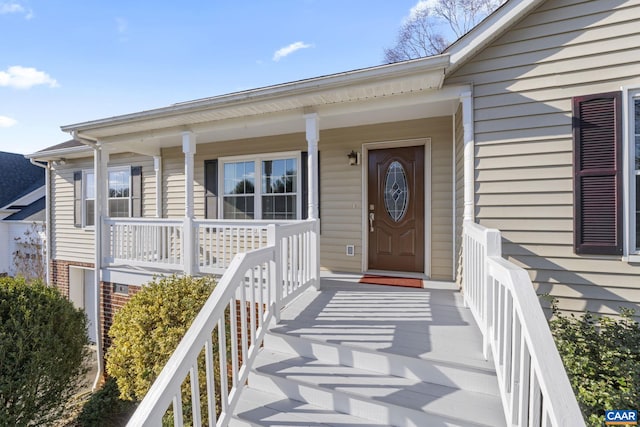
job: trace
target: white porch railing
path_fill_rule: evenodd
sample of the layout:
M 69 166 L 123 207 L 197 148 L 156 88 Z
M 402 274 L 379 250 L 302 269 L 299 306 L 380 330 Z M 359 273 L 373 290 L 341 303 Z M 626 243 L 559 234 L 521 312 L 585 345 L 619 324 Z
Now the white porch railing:
M 223 275 L 236 254 L 267 246 L 268 240 L 268 228 L 270 224 L 284 225 L 289 224 L 301 224 L 303 228 L 308 221 L 245 221 L 223 220 L 199 220 L 187 221 L 179 219 L 129 218 L 108 218 L 103 221 L 103 260 L 105 266 L 131 266 L 209 274 Z M 300 245 L 302 242 L 291 240 L 291 246 Z M 187 236 L 193 236 L 192 243 L 188 244 Z M 304 240 L 306 234 L 299 237 Z M 193 228 L 191 234 L 188 226 Z
M 236 255 L 184 337 L 130 420 L 128 426 L 158 426 L 169 409 L 173 409 L 174 426 L 183 426 L 182 397 L 190 395 L 191 415 L 195 425 L 223 426 L 228 424 L 238 400 L 241 388 L 246 382 L 250 369 L 260 347 L 269 322 L 277 316 L 284 303 L 311 285 L 319 286 L 318 221 L 311 220 L 293 224 L 271 225 L 267 227 L 267 246 Z M 183 387 L 188 381 L 189 390 L 185 395 Z M 227 339 L 231 350 L 227 355 Z
M 236 254 L 267 246 L 267 230 L 269 223 L 261 221 L 254 221 L 194 220 L 195 232 L 195 242 L 197 254 L 195 258 L 197 265 L 197 270 L 204 273 L 223 274 Z
M 491 352 L 496 368 L 500 391 L 508 425 L 523 426 L 585 426 L 584 420 L 530 278 L 526 271 L 501 257 L 501 236 L 498 230 L 486 228 L 472 222 L 465 222 L 463 245 L 463 281 L 465 300 L 472 312 L 483 334 L 485 358 Z
M 133 266 L 142 266 L 167 269 L 182 269 L 184 264 L 184 220 L 141 218 L 132 219 L 110 218 L 103 220 L 103 235 L 102 239 L 104 264 L 107 265 L 121 264 Z

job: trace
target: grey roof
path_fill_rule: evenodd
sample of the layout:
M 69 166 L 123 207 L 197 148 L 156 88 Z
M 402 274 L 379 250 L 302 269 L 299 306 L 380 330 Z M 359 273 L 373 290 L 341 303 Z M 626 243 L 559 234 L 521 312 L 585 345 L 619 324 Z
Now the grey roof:
M 48 147 L 38 151 L 38 153 L 41 153 L 50 151 L 76 147 L 82 146 L 85 145 L 80 142 L 80 141 L 73 139 L 68 141 L 67 141 Z
M 31 164 L 30 161 L 20 154 L 4 152 L 0 152 L 0 207 L 5 206 L 15 200 L 27 194 L 45 184 L 45 174 L 44 169 Z
M 26 206 L 19 211 L 3 219 L 3 221 L 45 221 L 46 214 L 45 213 L 46 204 L 45 197 L 43 197 Z

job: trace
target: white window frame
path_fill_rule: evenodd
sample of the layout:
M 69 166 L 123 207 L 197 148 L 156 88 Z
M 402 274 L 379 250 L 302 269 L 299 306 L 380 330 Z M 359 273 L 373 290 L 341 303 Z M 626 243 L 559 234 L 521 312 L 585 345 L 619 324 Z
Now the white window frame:
M 117 172 L 124 171 L 129 173 L 129 178 L 128 182 L 129 194 L 127 198 L 126 196 L 128 207 L 128 217 L 130 218 L 132 215 L 132 200 L 133 192 L 131 166 L 114 166 L 107 169 L 106 191 L 106 195 L 107 211 L 109 213 L 109 217 L 111 217 L 110 206 L 110 200 L 125 199 L 125 197 L 119 197 L 115 198 L 109 196 L 109 174 L 113 172 Z M 124 217 L 117 217 L 120 218 L 126 218 Z
M 623 182 L 624 186 L 624 246 L 623 250 L 624 260 L 630 262 L 640 262 L 640 250 L 636 248 L 640 242 L 636 242 L 636 203 L 640 203 L 640 200 L 636 200 L 636 181 L 635 177 L 640 174 L 640 171 L 636 172 L 635 165 L 635 121 L 634 100 L 640 99 L 640 85 L 622 87 L 623 99 L 623 159 L 624 165 L 623 170 L 624 178 Z
M 289 152 L 265 153 L 248 155 L 221 157 L 218 160 L 218 191 L 220 196 L 218 198 L 218 210 L 220 218 L 224 218 L 224 167 L 225 163 L 244 162 L 254 161 L 254 171 L 255 175 L 254 190 L 254 220 L 262 220 L 262 182 L 262 162 L 266 160 L 281 160 L 289 158 L 296 158 L 297 165 L 296 200 L 296 220 L 300 220 L 302 216 L 302 178 L 301 151 L 287 151 Z M 268 220 L 271 221 L 279 221 L 277 220 Z
M 94 177 L 94 186 L 96 181 L 96 175 L 94 169 L 84 169 L 82 172 L 82 228 L 94 229 L 96 225 L 87 225 L 87 217 L 86 200 L 94 200 L 94 210 L 95 208 L 95 197 L 91 199 L 86 197 L 88 187 L 87 184 L 87 175 L 91 173 Z M 107 202 L 107 209 L 109 209 L 109 200 L 112 199 L 108 194 L 109 188 L 109 184 L 108 177 L 110 172 L 127 171 L 129 172 L 129 187 L 128 206 L 129 218 L 131 217 L 132 211 L 132 184 L 131 165 L 127 166 L 115 166 L 107 168 L 107 179 L 104 184 L 105 198 Z

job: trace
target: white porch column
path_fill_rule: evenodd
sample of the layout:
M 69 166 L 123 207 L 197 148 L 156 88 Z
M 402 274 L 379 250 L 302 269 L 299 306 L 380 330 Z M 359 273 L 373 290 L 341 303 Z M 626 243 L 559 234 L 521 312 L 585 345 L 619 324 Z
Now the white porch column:
M 306 136 L 308 147 L 308 166 L 307 170 L 308 174 L 308 219 L 318 219 L 318 213 L 318 152 L 319 130 L 319 118 L 317 113 L 305 114 L 306 128 Z
M 463 171 L 464 179 L 464 210 L 463 217 L 464 221 L 475 221 L 474 207 L 474 189 L 475 181 L 474 177 L 475 171 L 474 165 L 475 159 L 474 125 L 473 102 L 473 95 L 471 91 L 467 91 L 462 93 L 460 97 L 462 104 L 463 123 L 464 157 L 464 167 Z
M 317 113 L 309 113 L 304 115 L 306 124 L 306 136 L 308 147 L 308 155 L 307 159 L 308 163 L 307 171 L 308 175 L 308 220 L 316 220 L 316 226 L 312 235 L 311 248 L 312 246 L 312 270 L 315 277 L 314 288 L 319 291 L 321 287 L 320 280 L 320 231 L 318 215 L 318 207 L 319 203 L 318 192 L 318 152 L 319 130 L 319 118 Z
M 190 131 L 186 131 L 182 133 L 182 141 L 185 165 L 185 213 L 183 243 L 184 245 L 182 253 L 183 254 L 184 270 L 185 274 L 190 275 L 194 274 L 195 258 L 195 232 L 193 223 L 194 215 L 194 191 L 193 187 L 194 179 L 194 157 L 196 150 L 196 137 L 194 133 Z
M 162 218 L 162 160 L 161 156 L 153 156 L 154 160 L 154 167 L 156 183 L 156 218 Z

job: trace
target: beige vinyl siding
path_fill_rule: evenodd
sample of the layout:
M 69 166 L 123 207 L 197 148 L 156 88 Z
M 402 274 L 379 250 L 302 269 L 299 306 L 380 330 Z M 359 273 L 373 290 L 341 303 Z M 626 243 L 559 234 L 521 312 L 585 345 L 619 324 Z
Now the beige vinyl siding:
M 57 166 L 52 173 L 52 237 L 51 241 L 52 259 L 92 263 L 94 262 L 94 233 L 93 228 L 82 228 L 74 226 L 74 171 L 93 170 L 93 158 L 75 160 L 68 160 L 66 166 Z M 108 166 L 142 166 L 143 188 L 142 200 L 143 204 L 143 216 L 148 217 L 154 217 L 156 201 L 155 172 L 152 158 L 133 154 L 112 155 Z
M 92 229 L 79 228 L 74 226 L 74 172 L 93 168 L 93 158 L 80 160 L 68 161 L 65 166 L 56 166 L 52 174 L 51 184 L 52 206 L 51 214 L 52 228 L 51 245 L 52 259 L 94 263 L 94 233 Z
M 362 272 L 362 256 L 364 252 L 362 245 L 362 166 L 349 166 L 346 155 L 352 150 L 362 152 L 363 143 L 393 141 L 430 137 L 432 144 L 432 231 L 432 277 L 442 279 L 452 279 L 452 171 L 452 117 L 435 118 L 337 129 L 321 130 L 319 143 L 320 165 L 321 262 L 323 268 L 335 271 Z M 197 218 L 204 218 L 204 161 L 221 157 L 308 150 L 304 132 L 284 135 L 211 143 L 199 141 L 195 157 L 194 209 Z M 163 210 L 165 216 L 175 218 L 184 216 L 184 156 L 179 146 L 162 150 L 164 191 Z M 355 245 L 355 256 L 349 257 L 345 255 L 346 245 Z
M 472 83 L 474 87 L 474 104 L 476 156 L 476 217 L 479 223 L 503 230 L 504 255 L 528 270 L 539 293 L 549 293 L 557 298 L 561 309 L 572 311 L 589 310 L 602 313 L 617 312 L 622 305 L 640 310 L 640 266 L 624 262 L 618 257 L 576 256 L 573 250 L 573 220 L 571 100 L 573 96 L 620 90 L 621 86 L 640 84 L 640 5 L 639 1 L 597 0 L 592 1 L 558 0 L 546 2 L 448 78 L 446 83 Z

